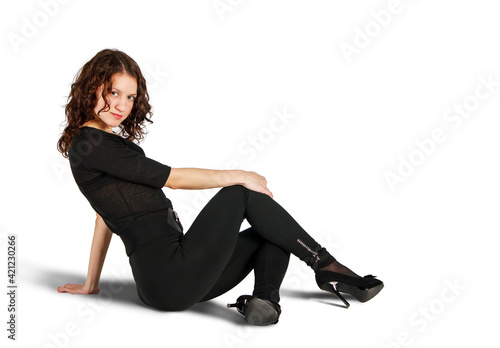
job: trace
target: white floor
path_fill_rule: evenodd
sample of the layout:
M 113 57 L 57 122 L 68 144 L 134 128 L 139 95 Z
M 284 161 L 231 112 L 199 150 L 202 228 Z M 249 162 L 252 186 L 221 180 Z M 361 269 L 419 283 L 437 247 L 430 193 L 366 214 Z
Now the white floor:
M 495 294 L 500 282 L 497 272 L 500 195 L 498 155 L 500 121 L 500 56 L 498 11 L 491 1 L 284 1 L 110 1 L 31 0 L 4 4 L 0 17 L 3 41 L 1 62 L 2 132 L 0 179 L 0 253 L 3 294 L 0 310 L 1 347 L 177 346 L 190 347 L 318 346 L 347 347 L 489 347 L 498 342 L 494 318 L 500 309 Z M 56 293 L 58 285 L 85 280 L 95 214 L 74 183 L 67 161 L 56 150 L 69 86 L 77 70 L 101 48 L 116 47 L 134 57 L 145 73 L 155 113 L 143 148 L 148 156 L 173 167 L 239 168 L 264 174 L 277 201 L 285 207 L 308 232 L 345 264 L 360 274 L 375 274 L 386 283 L 379 296 L 364 305 L 353 300 L 349 309 L 341 308 L 336 297 L 317 289 L 312 272 L 294 257 L 282 287 L 282 315 L 278 324 L 270 327 L 248 327 L 238 313 L 225 304 L 252 290 L 252 276 L 227 294 L 183 312 L 167 313 L 146 308 L 138 300 L 124 249 L 118 237 L 113 238 L 102 275 L 100 296 L 81 296 Z M 7 236 L 17 235 L 16 343 L 8 339 Z M 186 229 L 214 191 L 164 191 L 180 214 Z
M 477 284 L 467 272 L 455 273 L 445 269 L 433 269 L 424 262 L 420 271 L 415 267 L 405 274 L 402 266 L 388 262 L 377 262 L 387 286 L 373 301 L 362 304 L 348 297 L 351 305 L 350 309 L 343 308 L 339 300 L 315 287 L 311 271 L 297 261 L 292 263 L 283 285 L 281 305 L 283 312 L 277 325 L 266 327 L 248 327 L 238 312 L 226 308 L 226 303 L 231 302 L 240 294 L 251 291 L 252 276 L 230 292 L 212 301 L 198 305 L 184 312 L 163 312 L 147 308 L 140 303 L 125 263 L 108 266 L 101 282 L 101 294 L 86 296 L 59 294 L 54 289 L 65 281 L 77 282 L 83 280 L 83 274 L 45 262 L 34 263 L 25 256 L 20 266 L 19 306 L 17 344 L 24 347 L 84 347 L 91 344 L 101 346 L 108 345 L 130 347 L 137 345 L 167 346 L 173 343 L 189 346 L 222 347 L 251 347 L 257 345 L 283 344 L 293 346 L 322 343 L 348 347 L 372 346 L 377 347 L 420 347 L 487 345 L 493 337 L 494 324 L 485 320 L 499 306 L 491 303 L 482 291 L 485 284 Z

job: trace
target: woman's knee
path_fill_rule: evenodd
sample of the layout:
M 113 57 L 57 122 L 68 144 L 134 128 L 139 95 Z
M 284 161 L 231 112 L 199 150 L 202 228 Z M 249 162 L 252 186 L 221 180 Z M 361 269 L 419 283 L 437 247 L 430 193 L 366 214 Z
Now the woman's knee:
M 249 190 L 243 186 L 241 185 L 234 185 L 230 186 L 227 186 L 222 188 L 217 194 L 217 195 L 221 195 L 226 197 L 231 200 L 240 199 L 242 200 L 242 202 L 246 203 L 248 199 Z
M 227 186 L 222 188 L 220 191 L 228 192 L 241 193 L 245 193 L 248 189 L 241 185 L 230 185 L 232 186 Z

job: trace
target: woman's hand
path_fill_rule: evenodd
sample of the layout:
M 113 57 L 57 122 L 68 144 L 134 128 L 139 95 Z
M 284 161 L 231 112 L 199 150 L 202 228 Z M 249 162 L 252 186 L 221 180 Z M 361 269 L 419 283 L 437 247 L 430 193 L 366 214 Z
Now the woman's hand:
M 83 285 L 79 284 L 74 284 L 68 283 L 63 286 L 57 288 L 58 293 L 65 293 L 65 292 L 73 294 L 98 294 L 100 289 L 96 288 L 92 289 L 84 284 Z
M 242 185 L 248 189 L 251 190 L 265 194 L 273 198 L 273 194 L 272 193 L 267 187 L 267 180 L 262 176 L 254 172 L 250 172 L 244 171 L 243 174 L 243 183 Z

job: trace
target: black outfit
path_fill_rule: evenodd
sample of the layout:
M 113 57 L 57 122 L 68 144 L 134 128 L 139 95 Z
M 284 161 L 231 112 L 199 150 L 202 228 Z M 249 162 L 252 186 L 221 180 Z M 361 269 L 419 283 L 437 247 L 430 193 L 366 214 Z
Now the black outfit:
M 68 153 L 73 175 L 81 191 L 112 232 L 120 236 L 125 245 L 140 299 L 146 304 L 162 310 L 183 310 L 196 303 L 216 297 L 234 287 L 253 269 L 255 273 L 254 296 L 279 302 L 279 288 L 288 266 L 289 254 L 293 253 L 316 271 L 336 260 L 328 252 L 312 239 L 278 203 L 267 195 L 255 192 L 238 185 L 222 188 L 204 207 L 187 232 L 183 234 L 166 218 L 173 203 L 164 195 L 162 189 L 170 173 L 170 167 L 146 157 L 141 147 L 119 136 L 92 127 L 82 127 L 80 134 L 75 136 Z M 252 227 L 239 233 L 241 222 L 246 218 Z

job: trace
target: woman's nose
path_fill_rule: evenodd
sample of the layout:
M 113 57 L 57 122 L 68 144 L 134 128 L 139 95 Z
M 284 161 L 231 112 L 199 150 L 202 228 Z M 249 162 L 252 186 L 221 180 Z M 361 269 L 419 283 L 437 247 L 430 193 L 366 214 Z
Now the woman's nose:
M 120 98 L 115 106 L 116 109 L 121 112 L 124 111 L 125 111 L 126 107 L 126 100 L 125 100 L 122 98 Z

